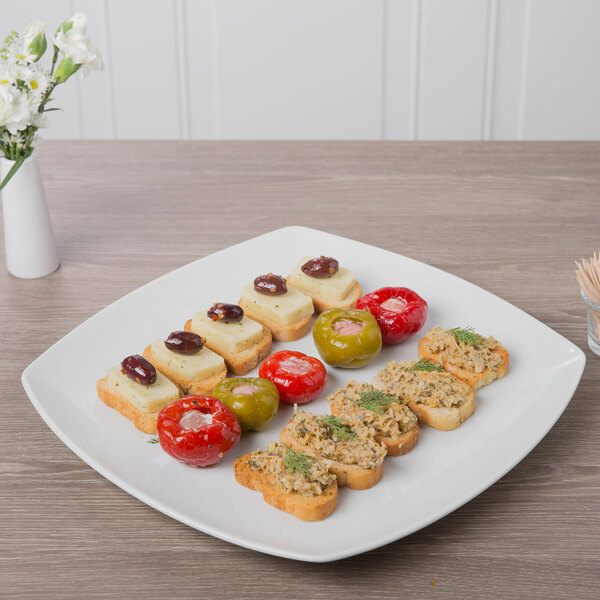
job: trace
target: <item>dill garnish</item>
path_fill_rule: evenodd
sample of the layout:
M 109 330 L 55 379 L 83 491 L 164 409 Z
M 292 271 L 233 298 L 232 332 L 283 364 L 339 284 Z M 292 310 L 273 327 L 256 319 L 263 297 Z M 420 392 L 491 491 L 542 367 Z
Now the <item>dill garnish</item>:
M 405 369 L 405 371 L 430 371 L 443 372 L 444 370 L 439 364 L 427 358 L 423 358 L 418 361 L 411 366 Z
M 476 345 L 481 343 L 485 340 L 480 334 L 475 333 L 472 327 L 468 327 L 464 328 L 458 327 L 444 331 L 454 335 L 456 340 L 471 345 Z
M 359 394 L 359 399 L 357 400 L 344 396 L 347 399 L 357 404 L 362 407 L 382 415 L 385 411 L 385 409 L 390 403 L 400 402 L 400 400 L 394 396 L 386 394 L 378 390 L 371 390 L 373 391 L 361 392 Z
M 148 440 L 147 443 L 151 444 L 155 444 L 159 443 L 159 439 L 157 437 L 153 437 Z
M 314 461 L 312 457 L 295 451 L 285 444 L 282 444 L 287 448 L 283 458 L 284 466 L 291 471 L 296 471 L 304 475 L 309 478 L 312 478 L 312 473 L 310 469 L 310 464 Z
M 319 422 L 331 427 L 334 433 L 340 440 L 345 441 L 353 440 L 357 438 L 357 434 L 353 432 L 350 425 L 346 419 L 340 418 L 333 415 L 326 415 L 325 417 L 315 419 Z

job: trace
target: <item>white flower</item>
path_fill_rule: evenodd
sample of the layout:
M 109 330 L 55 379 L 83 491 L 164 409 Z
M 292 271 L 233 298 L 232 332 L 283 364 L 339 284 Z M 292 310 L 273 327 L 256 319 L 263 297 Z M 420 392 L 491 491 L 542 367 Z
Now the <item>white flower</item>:
M 62 25 L 52 39 L 54 44 L 67 58 L 71 58 L 73 64 L 78 65 L 82 76 L 85 77 L 93 69 L 102 69 L 103 65 L 99 50 L 89 39 L 86 34 L 87 24 L 87 18 L 83 13 L 78 13 Z M 71 24 L 70 29 L 65 26 Z M 64 29 L 68 29 L 65 33 Z
M 20 74 L 20 78 L 30 90 L 29 94 L 34 97 L 39 97 L 41 102 L 41 98 L 47 90 L 51 82 L 49 75 L 44 68 L 39 65 L 39 63 L 34 63 L 23 69 Z
M 0 85 L 5 84 L 15 84 L 17 77 L 17 69 L 15 65 L 6 61 L 0 59 Z
M 31 123 L 31 111 L 28 102 L 27 96 L 14 87 L 9 85 L 0 85 L 0 127 L 5 127 L 13 135 L 19 131 L 24 129 Z
M 43 113 L 35 112 L 32 117 L 32 123 L 35 127 L 40 128 L 44 128 L 48 126 L 48 120 L 47 116 Z
M 40 20 L 36 20 L 29 24 L 25 30 L 23 36 L 23 45 L 25 48 L 29 48 L 35 38 L 39 35 L 45 35 L 45 23 Z
M 71 17 L 67 22 L 72 24 L 72 28 L 80 31 L 85 35 L 87 28 L 88 21 L 87 16 L 83 13 L 77 13 Z

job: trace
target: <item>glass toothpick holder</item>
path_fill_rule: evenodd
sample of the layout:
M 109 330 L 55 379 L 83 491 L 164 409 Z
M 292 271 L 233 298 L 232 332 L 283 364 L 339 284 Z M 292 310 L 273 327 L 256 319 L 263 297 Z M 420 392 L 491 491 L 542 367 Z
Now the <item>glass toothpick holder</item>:
M 588 309 L 588 344 L 590 348 L 596 355 L 600 356 L 600 306 L 594 302 L 587 296 L 583 290 L 581 290 L 582 297 Z

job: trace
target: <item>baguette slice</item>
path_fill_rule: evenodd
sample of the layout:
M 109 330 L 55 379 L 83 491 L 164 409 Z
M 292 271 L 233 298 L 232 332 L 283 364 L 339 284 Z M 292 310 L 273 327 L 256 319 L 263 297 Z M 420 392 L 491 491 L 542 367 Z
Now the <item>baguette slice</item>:
M 156 433 L 156 428 L 158 416 L 163 407 L 159 410 L 154 412 L 146 412 L 135 406 L 125 397 L 121 394 L 116 393 L 113 388 L 109 383 L 109 375 L 97 380 L 97 392 L 100 399 L 108 406 L 116 410 L 122 415 L 133 422 L 136 428 L 145 433 Z M 182 396 L 181 390 L 177 387 L 178 395 L 164 404 L 166 405 Z
M 358 400 L 361 393 L 374 391 L 374 387 L 366 383 L 357 383 L 351 379 L 345 389 L 340 389 L 328 397 L 332 414 L 353 420 L 358 418 L 364 423 L 376 429 L 375 440 L 385 445 L 389 456 L 398 456 L 406 454 L 415 447 L 419 439 L 419 430 L 418 421 L 414 413 L 399 400 L 393 403 L 380 414 L 356 404 L 353 400 Z M 382 428 L 387 416 L 391 422 L 396 422 L 399 430 L 391 434 L 385 432 Z
M 414 371 L 405 371 L 418 361 L 400 362 L 391 361 L 383 370 L 379 371 L 373 381 L 373 387 L 385 393 L 394 395 L 406 403 L 411 410 L 421 422 L 437 429 L 446 431 L 455 429 L 473 414 L 475 408 L 474 391 L 468 384 L 448 372 L 418 370 Z M 427 389 L 427 396 L 422 397 L 420 392 Z
M 354 308 L 358 300 L 362 295 L 362 289 L 359 283 L 357 281 L 355 284 L 347 295 L 342 300 L 334 301 L 323 298 L 315 294 L 313 294 L 294 284 L 295 280 L 292 274 L 286 280 L 289 286 L 296 288 L 304 294 L 311 297 L 315 309 L 315 313 L 319 314 L 331 308 L 337 307 L 345 310 L 348 309 Z
M 245 350 L 235 353 L 226 352 L 217 348 L 212 344 L 210 339 L 206 339 L 205 345 L 212 350 L 224 358 L 227 368 L 235 375 L 243 375 L 255 367 L 261 361 L 271 353 L 272 339 L 271 331 L 263 326 L 263 333 L 261 338 L 256 344 Z M 191 326 L 192 320 L 190 319 L 185 324 L 184 329 L 187 331 L 192 331 Z
M 268 329 L 270 330 L 275 341 L 294 341 L 299 339 L 305 335 L 310 331 L 312 323 L 312 314 L 291 325 L 283 325 L 274 321 L 265 319 L 264 317 L 256 313 L 252 308 L 252 306 L 244 302 L 242 297 L 238 303 L 248 317 L 259 322 Z
M 210 393 L 218 383 L 226 377 L 227 373 L 227 369 L 224 364 L 222 370 L 211 376 L 200 380 L 193 380 L 182 377 L 175 368 L 170 368 L 161 361 L 157 361 L 153 355 L 151 345 L 149 345 L 144 349 L 143 356 L 153 364 L 155 368 L 179 387 L 185 394 L 194 395 L 205 395 Z
M 386 449 L 381 447 L 373 437 L 365 438 L 362 443 L 354 441 L 345 441 L 335 439 L 328 444 L 331 450 L 335 449 L 333 455 L 346 447 L 350 452 L 355 451 L 362 446 L 363 451 L 371 454 L 373 461 L 373 468 L 364 467 L 352 462 L 336 460 L 331 454 L 314 446 L 314 437 L 323 431 L 323 427 L 315 426 L 315 415 L 301 411 L 294 414 L 280 434 L 280 442 L 287 445 L 298 452 L 324 458 L 330 462 L 329 471 L 336 475 L 338 486 L 345 486 L 353 489 L 362 490 L 371 488 L 381 479 L 383 470 L 383 459 L 387 453 Z M 297 419 L 303 419 L 303 427 L 307 420 L 313 433 L 310 437 L 313 442 L 312 446 L 300 437 L 294 424 Z M 360 435 L 361 430 L 369 429 L 368 435 L 374 436 L 374 430 L 367 428 L 359 422 L 353 423 L 348 422 L 350 430 Z
M 447 351 L 442 351 L 434 352 L 428 347 L 432 339 L 428 336 L 441 328 L 434 328 L 428 332 L 426 336 L 419 341 L 418 348 L 419 358 L 427 358 L 440 364 L 444 369 L 471 386 L 474 391 L 504 376 L 507 372 L 509 368 L 509 354 L 505 348 L 501 346 L 494 348 L 492 352 L 500 357 L 500 363 L 493 368 L 486 368 L 481 372 L 477 372 L 457 366 L 449 362 L 449 357 Z
M 335 477 L 323 490 L 321 494 L 310 496 L 301 494 L 297 492 L 288 492 L 278 484 L 277 480 L 271 475 L 265 472 L 251 468 L 252 454 L 247 454 L 234 461 L 234 472 L 236 480 L 242 485 L 250 489 L 262 492 L 264 500 L 269 504 L 296 517 L 306 521 L 317 521 L 325 519 L 333 512 L 337 504 L 338 486 Z

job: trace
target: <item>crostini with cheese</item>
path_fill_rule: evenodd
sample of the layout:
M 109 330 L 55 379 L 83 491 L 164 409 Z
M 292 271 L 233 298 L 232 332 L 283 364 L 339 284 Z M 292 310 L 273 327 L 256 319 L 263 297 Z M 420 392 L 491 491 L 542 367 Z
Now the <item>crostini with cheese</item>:
M 288 288 L 283 277 L 270 273 L 255 278 L 254 282 L 244 286 L 239 303 L 247 316 L 262 324 L 270 330 L 275 341 L 293 341 L 299 339 L 310 331 L 314 310 L 313 303 L 310 297 L 293 288 Z
M 362 289 L 355 276 L 349 269 L 341 267 L 336 259 L 324 256 L 316 257 L 304 257 L 294 268 L 286 280 L 288 285 L 311 297 L 316 312 L 320 313 L 334 307 L 345 309 L 353 308 L 362 294 Z
M 235 307 L 239 309 L 234 318 L 219 318 L 218 305 L 216 304 L 207 311 L 197 313 L 185 323 L 184 330 L 196 333 L 205 340 L 205 346 L 222 356 L 228 369 L 235 375 L 243 375 L 252 369 L 271 352 L 272 336 L 270 330 L 254 320 L 244 315 L 242 309 L 236 305 L 224 305 L 228 307 Z

